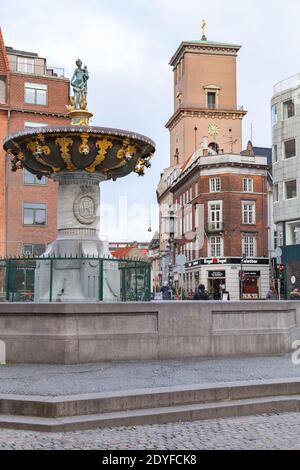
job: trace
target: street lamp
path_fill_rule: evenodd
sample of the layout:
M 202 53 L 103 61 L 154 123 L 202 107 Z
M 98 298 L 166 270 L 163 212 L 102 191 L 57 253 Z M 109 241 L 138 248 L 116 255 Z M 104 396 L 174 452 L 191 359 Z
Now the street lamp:
M 241 263 L 240 280 L 240 300 L 242 300 L 243 294 L 243 279 L 244 275 L 243 270 L 243 264 L 246 260 L 247 258 L 245 254 L 243 254 L 241 259 Z

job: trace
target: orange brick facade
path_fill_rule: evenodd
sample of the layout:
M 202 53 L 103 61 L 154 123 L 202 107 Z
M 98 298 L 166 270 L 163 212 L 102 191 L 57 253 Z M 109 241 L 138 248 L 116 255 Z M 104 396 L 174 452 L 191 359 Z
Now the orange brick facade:
M 174 202 L 180 205 L 180 198 L 188 191 L 192 190 L 193 199 L 189 203 L 192 209 L 193 215 L 193 231 L 196 231 L 196 208 L 199 203 L 204 206 L 204 229 L 207 231 L 208 224 L 209 202 L 216 201 L 222 201 L 222 230 L 212 235 L 220 235 L 223 237 L 224 245 L 223 249 L 225 257 L 239 257 L 243 256 L 242 241 L 243 234 L 252 234 L 256 237 L 257 243 L 257 257 L 268 257 L 267 228 L 267 180 L 266 176 L 253 175 L 246 173 L 238 175 L 239 174 L 226 173 L 221 175 L 218 173 L 207 176 L 194 177 L 191 181 L 176 190 L 174 194 Z M 255 202 L 255 224 L 243 224 L 243 202 Z M 204 236 L 204 243 L 202 248 L 198 252 L 193 251 L 189 256 L 192 259 L 209 257 L 208 238 Z M 220 178 L 221 182 L 221 192 L 210 193 L 210 178 Z M 243 192 L 243 179 L 250 177 L 253 181 L 253 192 L 249 193 Z M 186 245 L 189 241 L 183 236 L 176 244 L 176 252 L 180 253 L 180 248 L 184 247 L 184 252 L 187 252 Z M 196 197 L 196 183 L 200 189 L 200 195 Z M 182 210 L 180 216 L 184 219 L 184 214 Z
M 54 77 L 29 73 L 11 72 L 2 36 L 0 36 L 0 75 L 5 79 L 6 87 L 6 99 L 4 103 L 0 103 L 0 196 L 0 253 L 1 257 L 22 255 L 24 245 L 47 245 L 56 238 L 57 184 L 50 180 L 44 185 L 34 184 L 30 185 L 25 184 L 23 171 L 11 172 L 9 159 L 3 150 L 2 142 L 6 135 L 16 132 L 24 128 L 25 123 L 55 125 L 69 124 L 69 119 L 65 117 L 66 111 L 66 106 L 69 102 L 69 80 L 62 77 Z M 32 226 L 24 225 L 23 210 L 23 203 L 46 204 L 46 224 L 42 226 Z M 25 83 L 32 83 L 47 85 L 47 102 L 45 106 L 41 105 L 25 104 Z

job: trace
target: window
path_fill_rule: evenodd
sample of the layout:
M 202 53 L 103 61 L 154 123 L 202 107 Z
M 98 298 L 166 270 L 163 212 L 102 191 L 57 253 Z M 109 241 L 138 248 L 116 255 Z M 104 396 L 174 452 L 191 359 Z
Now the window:
M 287 181 L 284 183 L 285 191 L 285 199 L 292 199 L 297 198 L 297 181 L 296 179 L 294 180 Z
M 274 202 L 278 202 L 279 200 L 279 186 L 278 184 L 274 184 L 273 191 L 273 196 Z
M 4 77 L 0 77 L 0 103 L 6 103 L 6 79 Z
M 193 189 L 191 186 L 190 191 L 190 201 L 194 200 L 193 199 Z
M 46 177 L 43 176 L 41 180 L 38 179 L 37 176 L 24 169 L 24 184 L 33 185 L 45 185 L 47 184 Z
M 210 192 L 220 192 L 221 190 L 221 179 L 219 178 L 211 178 L 210 181 Z
M 287 159 L 292 158 L 296 156 L 296 144 L 295 139 L 290 139 L 292 140 L 285 141 L 284 144 L 284 158 Z
M 23 246 L 23 255 L 28 256 L 40 256 L 44 254 L 46 250 L 46 245 L 44 244 L 27 244 Z
M 208 92 L 207 95 L 207 108 L 211 109 L 215 109 L 216 107 L 216 93 L 214 92 Z
M 210 230 L 221 230 L 222 226 L 222 203 L 220 202 L 209 202 L 209 226 Z
M 30 104 L 41 105 L 46 106 L 47 104 L 47 93 L 48 89 L 47 85 L 34 83 L 25 83 L 25 103 Z
M 47 123 L 43 123 L 35 122 L 25 121 L 24 124 L 24 128 L 34 128 L 47 127 L 48 125 Z
M 251 178 L 244 178 L 243 181 L 243 192 L 252 193 L 253 191 L 253 179 Z
M 243 248 L 243 256 L 244 254 L 247 258 L 256 257 L 257 255 L 257 241 L 256 236 L 252 235 L 246 235 L 244 236 L 243 237 L 243 244 L 242 242 Z
M 210 237 L 209 242 L 209 256 L 218 258 L 222 256 L 223 256 L 223 241 L 222 237 L 218 236 L 214 236 L 216 237 Z
M 42 204 L 24 203 L 23 208 L 23 221 L 24 225 L 36 225 L 41 226 L 46 225 L 46 205 Z
M 295 114 L 294 103 L 292 99 L 289 100 L 283 103 L 283 119 L 288 119 L 294 116 Z
M 21 57 L 17 57 L 17 71 L 23 73 L 27 73 L 34 74 L 34 59 L 32 58 Z
M 279 146 L 275 145 L 273 147 L 273 163 L 279 162 L 278 161 L 278 147 Z
M 253 202 L 243 202 L 243 224 L 255 224 L 255 203 Z
M 273 105 L 271 109 L 272 123 L 273 126 L 277 124 L 278 120 L 278 108 L 276 103 L 275 105 Z

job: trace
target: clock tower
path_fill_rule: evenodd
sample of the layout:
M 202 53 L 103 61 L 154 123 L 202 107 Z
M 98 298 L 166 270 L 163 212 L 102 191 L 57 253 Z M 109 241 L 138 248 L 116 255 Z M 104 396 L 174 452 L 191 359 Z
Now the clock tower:
M 173 67 L 174 79 L 174 113 L 166 125 L 170 132 L 171 167 L 185 162 L 200 146 L 200 142 L 207 142 L 209 147 L 219 154 L 226 153 L 240 154 L 242 147 L 242 120 L 246 113 L 243 108 L 237 104 L 236 60 L 238 52 L 241 46 L 208 41 L 203 32 L 202 40 L 198 41 L 188 41 L 182 42 L 169 63 Z

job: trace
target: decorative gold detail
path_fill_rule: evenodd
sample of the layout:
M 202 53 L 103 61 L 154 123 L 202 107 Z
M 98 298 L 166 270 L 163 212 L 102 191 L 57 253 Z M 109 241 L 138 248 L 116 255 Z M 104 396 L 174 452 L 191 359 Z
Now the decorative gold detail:
M 72 171 L 76 170 L 76 166 L 73 164 L 69 150 L 69 146 L 73 144 L 73 139 L 65 137 L 61 138 L 57 138 L 55 141 L 56 144 L 60 146 L 61 156 L 64 161 L 67 165 L 67 169 L 68 171 Z
M 81 134 L 81 137 L 82 143 L 79 147 L 79 153 L 85 156 L 89 155 L 90 151 L 90 148 L 88 144 L 89 134 Z
M 208 128 L 208 132 L 210 136 L 214 136 L 218 135 L 220 131 L 220 127 L 214 123 L 210 123 L 212 124 L 209 124 Z
M 117 157 L 118 159 L 122 159 L 127 157 L 131 157 L 135 155 L 137 151 L 137 148 L 133 145 L 130 144 L 130 140 L 127 138 L 123 140 L 122 147 L 119 151 L 118 150 Z
M 202 33 L 202 40 L 207 40 L 206 37 L 206 28 L 207 24 L 205 19 L 203 17 L 201 25 Z
M 66 105 L 66 107 L 69 112 L 74 111 L 75 107 L 74 102 L 74 98 L 72 95 L 70 98 L 70 104 L 68 105 Z
M 109 140 L 106 138 L 102 138 L 104 139 L 96 141 L 96 146 L 99 150 L 99 151 L 94 161 L 91 165 L 86 168 L 86 171 L 91 172 L 89 173 L 95 172 L 96 167 L 102 163 L 105 159 L 106 158 L 107 150 L 113 147 L 113 143 Z
M 37 136 L 37 140 L 31 141 L 27 144 L 27 148 L 32 152 L 35 158 L 38 162 L 44 166 L 51 168 L 54 173 L 57 173 L 61 171 L 61 169 L 52 165 L 44 160 L 43 157 L 45 156 L 49 156 L 51 153 L 50 148 L 46 145 L 41 145 L 45 143 L 45 139 L 44 135 L 40 134 Z

